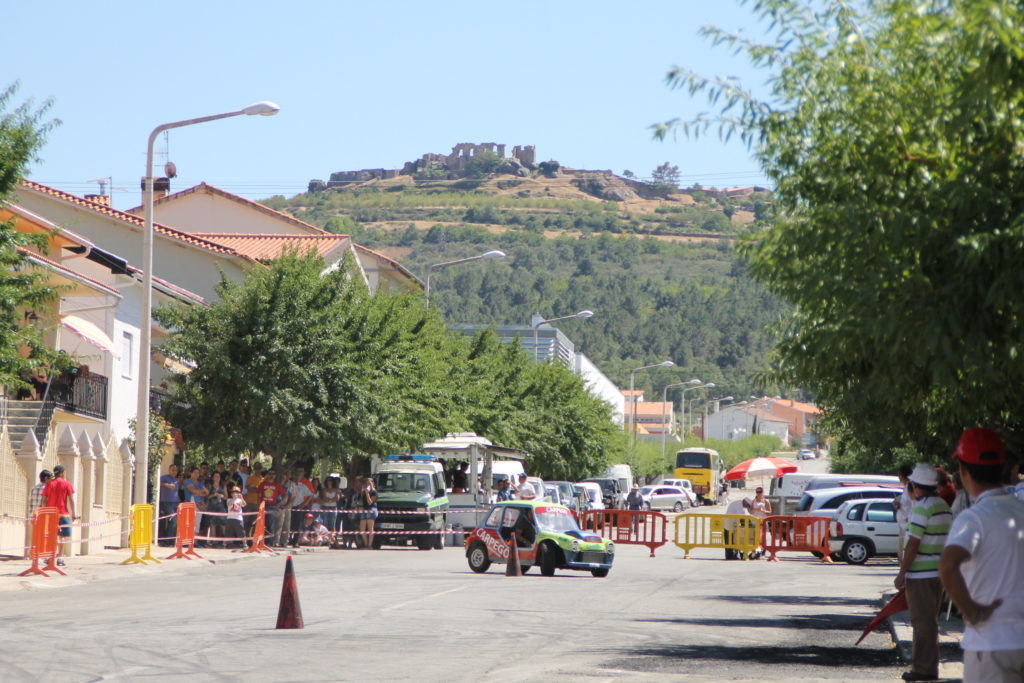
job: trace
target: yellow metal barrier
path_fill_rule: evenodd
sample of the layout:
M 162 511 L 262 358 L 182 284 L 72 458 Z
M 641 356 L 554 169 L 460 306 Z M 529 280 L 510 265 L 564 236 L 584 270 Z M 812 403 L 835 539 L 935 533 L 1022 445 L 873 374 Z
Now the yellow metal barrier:
M 674 544 L 684 550 L 685 557 L 689 558 L 690 550 L 694 548 L 714 548 L 737 551 L 745 559 L 760 546 L 761 538 L 761 519 L 748 515 L 735 515 L 704 513 L 688 513 L 676 517 Z
M 154 512 L 152 504 L 136 504 L 131 506 L 131 529 L 129 541 L 129 546 L 131 550 L 131 556 L 121 564 L 139 563 L 146 564 L 146 559 L 158 563 L 160 562 L 151 553 L 151 549 L 153 530 L 153 516 Z M 140 558 L 139 554 L 140 550 L 144 553 Z

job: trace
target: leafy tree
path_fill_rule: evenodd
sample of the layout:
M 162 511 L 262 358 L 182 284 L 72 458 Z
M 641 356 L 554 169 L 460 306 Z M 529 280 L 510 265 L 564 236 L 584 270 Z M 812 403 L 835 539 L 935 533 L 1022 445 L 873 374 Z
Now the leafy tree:
M 770 97 L 763 101 L 731 80 L 709 80 L 678 68 L 669 74 L 669 82 L 722 103 L 720 118 L 661 124 L 658 135 L 676 127 L 697 135 L 718 121 L 725 136 L 737 132 L 754 147 L 765 173 L 776 185 L 777 228 L 747 248 L 753 275 L 796 306 L 778 346 L 774 378 L 784 383 L 805 383 L 828 410 L 828 423 L 837 434 L 861 446 L 890 453 L 905 444 L 934 457 L 947 454 L 961 428 L 980 424 L 1020 433 L 1024 399 L 1013 389 L 1024 384 L 1024 267 L 1024 119 L 1019 115 L 1024 102 L 1024 8 L 1014 0 L 981 0 L 959 3 L 883 1 L 857 5 L 836 1 L 809 8 L 783 0 L 761 0 L 754 8 L 775 29 L 774 41 L 764 46 L 711 29 L 708 36 L 746 53 L 754 64 L 770 70 Z
M 680 168 L 676 165 L 671 165 L 670 162 L 666 162 L 656 167 L 651 173 L 652 181 L 656 184 L 671 186 L 673 188 L 678 188 L 680 177 Z
M 418 297 L 369 295 L 359 279 L 350 277 L 349 264 L 325 273 L 322 259 L 286 254 L 267 268 L 255 269 L 242 284 L 223 279 L 218 287 L 219 301 L 209 307 L 181 306 L 159 309 L 156 317 L 177 332 L 165 347 L 171 355 L 192 361 L 197 366 L 190 374 L 176 378 L 175 392 L 178 402 L 169 412 L 170 419 L 191 439 L 215 452 L 266 453 L 278 458 L 313 457 L 342 461 L 353 455 L 409 451 L 457 426 L 456 386 L 447 381 L 450 342 L 438 315 L 424 306 Z
M 495 172 L 501 165 L 504 161 L 496 153 L 485 150 L 481 150 L 470 157 L 466 164 L 466 171 L 469 176 L 474 177 L 480 177 Z
M 542 175 L 549 177 L 553 177 L 559 170 L 561 168 L 559 162 L 554 160 L 553 160 L 538 163 L 538 169 Z
M 0 384 L 12 389 L 30 387 L 23 379 L 33 368 L 43 365 L 56 369 L 67 367 L 71 361 L 66 355 L 53 352 L 42 343 L 42 330 L 27 322 L 26 313 L 33 310 L 42 317 L 48 305 L 57 299 L 60 290 L 46 284 L 48 275 L 40 270 L 27 268 L 26 255 L 20 249 L 31 247 L 46 252 L 46 235 L 29 235 L 15 231 L 14 220 L 0 222 Z M 15 84 L 0 92 L 0 202 L 9 196 L 43 144 L 46 133 L 59 122 L 44 120 L 49 102 L 34 110 L 32 102 L 26 102 L 5 113 L 18 88 Z

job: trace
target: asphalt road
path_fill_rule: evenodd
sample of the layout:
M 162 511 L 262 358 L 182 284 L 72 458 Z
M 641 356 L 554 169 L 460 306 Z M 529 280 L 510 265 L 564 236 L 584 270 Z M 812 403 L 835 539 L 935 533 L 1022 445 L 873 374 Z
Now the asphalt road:
M 821 564 L 810 556 L 790 555 L 782 563 L 724 561 L 718 552 L 696 549 L 688 561 L 674 545 L 665 546 L 651 559 L 646 549 L 619 545 L 615 566 L 605 580 L 574 572 L 507 578 L 498 566 L 482 576 L 470 572 L 460 548 L 426 552 L 407 549 L 324 551 L 294 557 L 305 630 L 275 631 L 285 558 L 261 556 L 213 565 L 178 561 L 142 568 L 110 568 L 109 579 L 51 589 L 0 592 L 0 618 L 5 626 L 0 671 L 1 681 L 210 680 L 281 681 L 392 680 L 666 680 L 896 680 L 902 670 L 888 633 L 873 633 L 857 648 L 852 644 L 875 611 L 880 593 L 892 580 L 891 560 L 859 567 Z

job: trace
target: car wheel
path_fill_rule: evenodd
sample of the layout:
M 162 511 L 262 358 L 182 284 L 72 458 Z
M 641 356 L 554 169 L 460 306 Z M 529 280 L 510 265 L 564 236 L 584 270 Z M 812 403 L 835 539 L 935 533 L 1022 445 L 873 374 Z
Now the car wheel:
M 678 513 L 683 511 L 684 510 L 684 506 L 682 502 L 681 501 L 677 501 L 673 506 L 673 510 Z
M 553 576 L 555 572 L 557 561 L 557 557 L 556 552 L 550 543 L 543 543 L 539 549 L 539 565 L 542 576 Z
M 520 568 L 523 575 L 527 574 L 532 567 L 534 565 L 521 565 Z
M 850 539 L 845 542 L 842 548 L 841 553 L 842 559 L 850 564 L 857 565 L 864 564 L 872 555 L 871 543 L 863 539 Z
M 591 570 L 592 575 L 597 578 L 603 578 L 607 576 L 610 570 L 609 568 L 595 568 Z
M 487 571 L 491 564 L 486 547 L 483 543 L 477 542 L 472 545 L 468 553 L 468 561 L 470 569 L 477 573 L 483 573 Z

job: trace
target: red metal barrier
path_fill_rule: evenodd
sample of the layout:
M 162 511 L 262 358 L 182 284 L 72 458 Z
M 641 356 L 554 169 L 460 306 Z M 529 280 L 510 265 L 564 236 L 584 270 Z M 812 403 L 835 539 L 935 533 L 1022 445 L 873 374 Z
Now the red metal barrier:
M 242 550 L 242 553 L 258 553 L 264 550 L 268 552 L 274 552 L 265 542 L 265 502 L 261 502 L 259 508 L 253 532 L 252 541 L 252 545 L 248 548 Z
M 651 557 L 655 557 L 655 549 L 667 543 L 667 519 L 662 513 L 654 511 L 612 509 L 614 510 L 592 510 L 582 513 L 581 528 L 592 531 L 616 543 L 642 545 L 649 548 Z
M 204 559 L 195 550 L 195 534 L 196 504 L 189 502 L 183 502 L 178 505 L 177 516 L 177 529 L 174 553 L 166 559 L 182 558 L 189 559 L 193 557 Z
M 793 516 L 770 516 L 762 519 L 762 544 L 767 552 L 770 553 L 769 561 L 779 561 L 776 554 L 781 551 L 797 551 L 821 554 L 823 562 L 831 564 L 829 536 L 830 519 L 825 517 Z
M 25 576 L 31 574 L 47 576 L 46 571 L 53 571 L 66 576 L 65 572 L 59 569 L 56 564 L 58 541 L 58 533 L 59 513 L 56 507 L 41 507 L 36 510 L 32 519 L 32 545 L 30 551 L 32 566 L 18 576 Z M 40 568 L 39 560 L 47 560 L 46 566 Z

